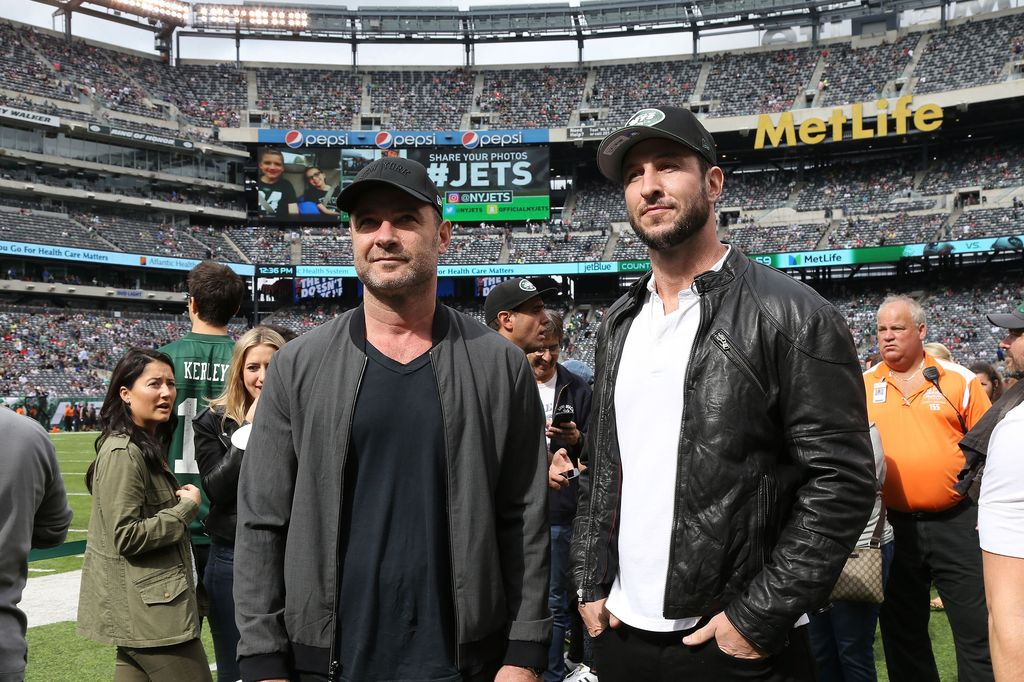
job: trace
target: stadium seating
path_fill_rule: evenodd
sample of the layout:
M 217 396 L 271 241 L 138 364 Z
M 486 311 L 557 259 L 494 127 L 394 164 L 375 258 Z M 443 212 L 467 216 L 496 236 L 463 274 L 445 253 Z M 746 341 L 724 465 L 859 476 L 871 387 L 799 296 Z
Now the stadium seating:
M 827 227 L 825 223 L 788 224 L 780 225 L 762 225 L 755 223 L 742 223 L 729 227 L 729 241 L 745 252 L 755 254 L 808 250 L 816 247 Z
M 826 63 L 818 88 L 823 92 L 818 106 L 836 106 L 853 102 L 871 102 L 882 96 L 884 86 L 902 75 L 912 58 L 912 52 L 919 39 L 918 33 L 900 37 L 896 42 L 855 49 L 848 43 L 833 43 L 820 51 Z
M 812 74 L 818 54 L 810 48 L 799 48 L 750 53 L 725 53 L 714 57 L 703 100 L 718 100 L 718 105 L 711 110 L 710 116 L 729 116 L 776 112 L 789 109 L 798 95 L 802 94 Z
M 1021 219 L 1024 214 L 1024 209 L 1015 207 L 987 208 L 969 208 L 960 215 L 953 226 L 950 235 L 950 239 L 968 239 L 987 236 L 991 237 L 1017 235 L 1024 233 L 1024 226 Z
M 370 91 L 372 110 L 379 113 L 387 112 L 391 115 L 387 126 L 393 129 L 418 130 L 456 130 L 463 127 L 462 117 L 471 107 L 475 77 L 472 72 L 464 69 L 457 69 L 449 71 L 397 71 L 373 72 Z
M 653 103 L 686 106 L 692 97 L 701 68 L 701 62 L 689 60 L 685 61 L 645 62 L 599 66 L 594 69 L 595 77 L 593 90 L 587 97 L 583 107 L 590 109 L 608 109 L 602 120 L 612 124 L 622 124 L 645 103 Z
M 919 94 L 952 90 L 998 82 L 1006 79 L 1009 74 L 1005 67 L 1011 59 L 1021 59 L 1021 41 L 1024 34 L 1024 14 L 1015 14 L 988 20 L 963 23 L 932 34 L 926 49 L 915 71 L 917 81 L 914 91 Z
M 902 213 L 890 216 L 873 216 L 869 218 L 852 218 L 841 223 L 828 238 L 829 248 L 855 248 L 888 245 L 929 242 L 935 239 L 946 218 L 946 214 L 911 214 Z
M 268 127 L 296 127 L 350 129 L 353 124 L 353 116 L 359 111 L 362 94 L 362 78 L 360 74 L 345 70 L 321 69 L 273 69 L 257 69 L 258 109 L 278 112 L 275 117 L 267 121 Z
M 608 237 L 597 234 L 573 233 L 564 236 L 548 235 L 514 235 L 509 252 L 510 263 L 549 263 L 595 261 L 601 260 L 601 256 Z
M 546 67 L 542 69 L 505 69 L 483 71 L 483 88 L 478 105 L 480 111 L 498 113 L 497 127 L 524 128 L 546 128 L 567 126 L 572 112 L 580 106 L 587 74 L 583 69 L 553 68 Z
M 986 143 L 977 145 L 963 145 L 934 159 L 921 185 L 921 192 L 927 194 L 943 194 L 963 188 L 972 188 L 981 187 L 985 189 L 1024 185 L 1024 152 L 1017 145 L 1002 143 Z
M 912 161 L 904 157 L 881 161 L 875 160 L 864 163 L 848 163 L 838 162 L 829 166 L 804 170 L 806 185 L 801 191 L 796 207 L 798 211 L 830 209 L 842 209 L 845 215 L 891 211 L 898 210 L 899 200 L 912 195 L 915 169 Z

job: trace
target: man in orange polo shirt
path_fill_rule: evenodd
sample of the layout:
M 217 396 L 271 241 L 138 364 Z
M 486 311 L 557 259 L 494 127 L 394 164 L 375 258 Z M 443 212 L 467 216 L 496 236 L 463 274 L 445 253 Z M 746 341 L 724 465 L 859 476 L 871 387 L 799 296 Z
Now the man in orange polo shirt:
M 957 364 L 930 356 L 922 349 L 927 328 L 924 311 L 916 301 L 904 296 L 889 296 L 880 306 L 877 319 L 878 347 L 884 361 L 864 373 L 869 419 L 878 426 L 886 456 L 887 472 L 882 493 L 895 534 L 895 554 L 879 619 L 890 680 L 939 682 L 928 630 L 930 585 L 934 582 L 946 608 L 954 638 L 960 682 L 991 681 L 993 676 L 988 644 L 987 615 L 977 523 L 977 509 L 972 501 L 953 490 L 965 459 L 957 443 L 990 407 L 990 401 L 972 372 Z

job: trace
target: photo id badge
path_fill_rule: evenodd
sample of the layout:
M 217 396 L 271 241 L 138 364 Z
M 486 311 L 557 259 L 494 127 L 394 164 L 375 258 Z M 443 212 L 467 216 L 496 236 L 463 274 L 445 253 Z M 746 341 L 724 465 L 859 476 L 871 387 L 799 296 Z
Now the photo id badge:
M 880 403 L 885 403 L 886 397 L 887 384 L 883 379 L 883 381 L 876 383 L 873 388 L 873 403 L 879 404 Z

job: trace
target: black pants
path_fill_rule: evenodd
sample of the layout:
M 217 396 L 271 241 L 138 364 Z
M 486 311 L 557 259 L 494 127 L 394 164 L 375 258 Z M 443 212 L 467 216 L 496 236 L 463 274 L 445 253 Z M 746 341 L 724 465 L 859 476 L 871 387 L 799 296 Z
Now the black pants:
M 795 628 L 790 635 L 788 645 L 776 655 L 760 660 L 745 660 L 731 657 L 721 651 L 713 639 L 698 647 L 690 647 L 681 643 L 682 638 L 696 629 L 670 633 L 656 633 L 634 629 L 624 624 L 618 628 L 606 630 L 594 640 L 594 652 L 601 682 L 678 682 L 682 680 L 697 682 L 726 682 L 748 680 L 767 682 L 812 682 L 815 678 L 815 670 L 806 627 Z
M 977 524 L 977 508 L 969 499 L 952 509 L 934 514 L 910 514 L 890 511 L 889 518 L 894 530 L 895 554 L 880 615 L 880 626 L 890 680 L 914 682 L 939 682 L 939 677 L 932 650 L 928 627 L 930 612 L 930 585 L 934 583 L 942 600 L 952 631 L 956 653 L 959 682 L 988 682 L 994 679 L 988 643 L 987 614 Z

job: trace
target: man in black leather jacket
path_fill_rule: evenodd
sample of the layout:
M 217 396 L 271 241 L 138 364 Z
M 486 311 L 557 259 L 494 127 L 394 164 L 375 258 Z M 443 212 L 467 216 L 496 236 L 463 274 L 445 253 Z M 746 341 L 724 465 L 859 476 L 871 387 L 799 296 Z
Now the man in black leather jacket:
M 713 138 L 689 110 L 663 107 L 640 111 L 599 146 L 598 164 L 605 177 L 622 184 L 632 228 L 649 247 L 652 269 L 608 310 L 598 336 L 592 417 L 584 455 L 587 464 L 573 534 L 572 565 L 582 616 L 594 641 L 602 682 L 692 679 L 813 680 L 813 661 L 807 642 L 805 614 L 823 606 L 867 518 L 875 494 L 862 376 L 849 329 L 837 311 L 811 289 L 718 241 L 714 207 L 724 183 Z

